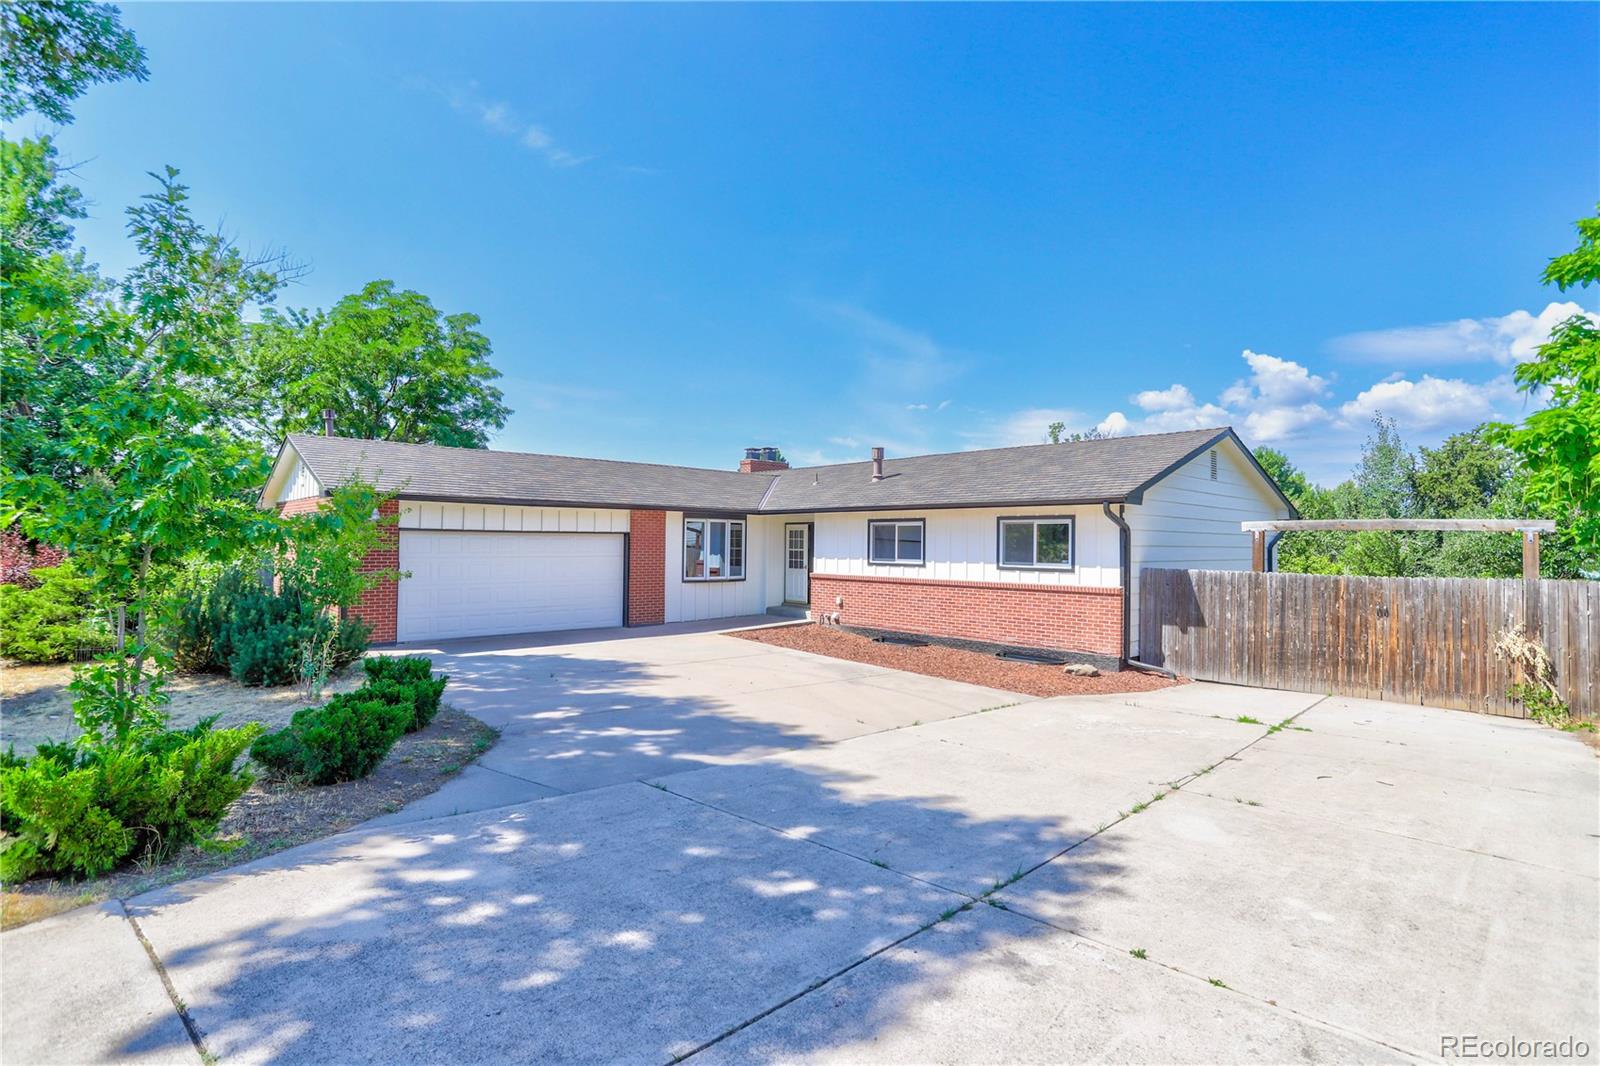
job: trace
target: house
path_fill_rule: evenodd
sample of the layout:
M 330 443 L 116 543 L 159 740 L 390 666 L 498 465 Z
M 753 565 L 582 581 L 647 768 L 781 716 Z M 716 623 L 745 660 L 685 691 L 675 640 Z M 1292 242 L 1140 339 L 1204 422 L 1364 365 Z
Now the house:
M 1252 562 L 1240 521 L 1293 517 L 1293 507 L 1229 427 L 1180 432 L 893 458 L 793 469 L 772 449 L 750 449 L 736 471 L 295 434 L 284 443 L 260 502 L 290 513 L 314 508 L 329 488 L 357 475 L 396 495 L 397 533 L 371 564 L 409 574 L 369 591 L 356 611 L 370 623 L 377 643 L 735 617 L 795 606 L 863 630 L 924 635 L 984 647 L 1052 649 L 1106 665 L 1137 655 L 1138 573 L 1145 566 L 1246 570 Z

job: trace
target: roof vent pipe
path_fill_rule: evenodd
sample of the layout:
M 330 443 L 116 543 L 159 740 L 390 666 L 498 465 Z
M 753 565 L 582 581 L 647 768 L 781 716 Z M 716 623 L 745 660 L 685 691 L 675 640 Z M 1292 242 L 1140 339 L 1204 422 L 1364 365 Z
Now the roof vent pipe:
M 323 424 L 323 434 L 326 438 L 334 436 L 335 412 L 333 408 L 324 408 L 321 413 Z
M 883 466 L 884 456 L 884 448 L 880 446 L 871 448 L 872 470 L 872 481 L 876 482 L 882 480 L 884 476 Z

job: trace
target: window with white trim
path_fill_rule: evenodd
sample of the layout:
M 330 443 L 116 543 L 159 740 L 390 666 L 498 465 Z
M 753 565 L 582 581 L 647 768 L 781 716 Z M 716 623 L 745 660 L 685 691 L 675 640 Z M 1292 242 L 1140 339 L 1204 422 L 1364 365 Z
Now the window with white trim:
M 875 565 L 920 565 L 924 564 L 925 521 L 921 519 L 908 520 L 872 520 L 868 522 L 868 562 Z
M 999 565 L 1008 568 L 1049 569 L 1071 570 L 1074 566 L 1073 551 L 1074 541 L 1072 516 L 1004 518 L 999 520 Z
M 742 580 L 745 575 L 745 520 L 694 517 L 684 519 L 684 539 L 683 581 Z

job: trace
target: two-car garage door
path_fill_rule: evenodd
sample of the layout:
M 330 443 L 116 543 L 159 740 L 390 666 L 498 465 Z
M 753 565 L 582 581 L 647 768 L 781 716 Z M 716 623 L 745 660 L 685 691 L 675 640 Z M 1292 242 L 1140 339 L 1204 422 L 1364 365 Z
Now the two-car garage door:
M 524 533 L 402 530 L 399 535 L 399 569 L 411 575 L 399 581 L 397 639 L 402 642 L 457 637 L 615 626 L 623 624 L 624 538 L 620 533 Z

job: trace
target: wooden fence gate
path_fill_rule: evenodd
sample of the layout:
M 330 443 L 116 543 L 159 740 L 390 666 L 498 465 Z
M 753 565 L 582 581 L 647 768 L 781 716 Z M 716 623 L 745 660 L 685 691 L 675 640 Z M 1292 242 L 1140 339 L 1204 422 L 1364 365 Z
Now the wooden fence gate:
M 1408 702 L 1519 717 L 1525 712 L 1505 695 L 1515 678 L 1511 664 L 1497 660 L 1492 649 L 1499 634 L 1521 623 L 1541 639 L 1553 659 L 1556 684 L 1575 716 L 1600 717 L 1600 582 L 1504 579 L 1390 578 L 1194 570 L 1143 569 L 1140 584 L 1139 660 L 1198 679 Z

